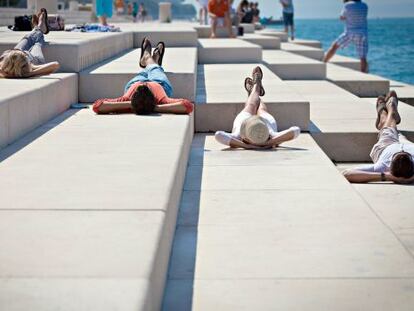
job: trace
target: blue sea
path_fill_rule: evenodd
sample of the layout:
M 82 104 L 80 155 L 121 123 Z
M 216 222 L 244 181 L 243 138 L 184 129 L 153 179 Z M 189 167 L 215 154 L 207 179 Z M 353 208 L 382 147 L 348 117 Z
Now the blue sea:
M 414 18 L 399 18 L 393 19 L 369 19 L 369 51 L 368 58 L 370 66 L 370 72 L 387 78 L 412 84 L 414 84 Z M 336 19 L 323 19 L 311 20 L 300 19 L 295 20 L 296 26 L 296 37 L 304 39 L 313 39 L 321 41 L 325 50 L 329 47 L 334 40 L 343 32 L 343 23 Z M 350 46 L 345 49 L 339 51 L 339 54 L 356 57 L 355 47 Z

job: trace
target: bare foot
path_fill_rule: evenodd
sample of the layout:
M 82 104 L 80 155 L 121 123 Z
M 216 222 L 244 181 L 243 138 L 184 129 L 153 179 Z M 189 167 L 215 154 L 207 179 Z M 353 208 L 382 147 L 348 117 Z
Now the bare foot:
M 211 39 L 215 39 L 216 38 L 216 34 L 213 34 L 213 32 L 210 36 Z

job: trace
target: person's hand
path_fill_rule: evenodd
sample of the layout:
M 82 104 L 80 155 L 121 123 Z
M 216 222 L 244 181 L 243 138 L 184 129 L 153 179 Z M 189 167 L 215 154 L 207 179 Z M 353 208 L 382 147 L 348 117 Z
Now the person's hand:
M 386 173 L 386 180 L 387 180 L 391 181 L 397 184 L 410 184 L 414 183 L 414 176 L 410 178 L 406 178 L 398 177 L 393 176 L 391 173 Z

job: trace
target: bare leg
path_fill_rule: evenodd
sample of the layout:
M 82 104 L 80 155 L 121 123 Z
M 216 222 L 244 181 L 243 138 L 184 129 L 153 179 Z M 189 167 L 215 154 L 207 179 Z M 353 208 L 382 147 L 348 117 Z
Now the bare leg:
M 368 63 L 366 58 L 361 58 L 361 72 L 368 73 Z
M 292 25 L 290 26 L 291 30 L 291 40 L 293 41 L 295 38 L 295 30 L 294 25 Z
M 146 67 L 149 65 L 153 64 L 157 64 L 157 63 L 151 55 L 151 53 L 147 51 L 145 51 L 142 59 L 142 62 L 145 66 Z
M 285 25 L 284 30 L 285 33 L 288 33 L 288 27 L 289 26 Z
M 218 20 L 217 17 L 213 16 L 215 17 L 211 17 L 212 21 L 211 29 L 211 33 L 210 38 L 216 38 L 216 34 L 217 24 Z
M 206 7 L 205 6 L 203 10 L 204 12 L 204 18 L 203 22 L 204 20 L 204 25 L 208 25 L 208 11 Z
M 267 107 L 263 101 L 261 100 L 260 99 L 260 104 L 258 109 L 258 113 L 257 113 L 260 117 L 260 115 L 265 113 L 269 113 Z
M 261 82 L 257 82 L 253 87 L 252 91 L 247 100 L 245 106 L 243 110 L 253 115 L 256 115 L 258 111 L 259 106 L 261 102 L 260 95 Z
M 230 18 L 229 14 L 226 14 L 225 21 L 226 25 L 228 30 L 229 38 L 235 38 L 235 36 L 233 32 L 231 19 Z
M 336 43 L 333 43 L 331 47 L 329 49 L 325 55 L 325 56 L 323 60 L 325 62 L 329 62 L 330 59 L 334 56 L 337 51 L 339 47 Z
M 109 25 L 107 24 L 107 20 L 106 15 L 103 15 L 99 17 L 100 23 L 105 26 Z
M 395 107 L 392 105 L 387 105 L 388 112 L 383 111 L 381 115 L 381 122 L 383 121 L 382 125 L 380 128 L 388 127 L 397 129 L 397 125 L 394 116 Z M 384 120 L 382 119 L 385 112 L 386 114 L 386 116 L 384 116 Z

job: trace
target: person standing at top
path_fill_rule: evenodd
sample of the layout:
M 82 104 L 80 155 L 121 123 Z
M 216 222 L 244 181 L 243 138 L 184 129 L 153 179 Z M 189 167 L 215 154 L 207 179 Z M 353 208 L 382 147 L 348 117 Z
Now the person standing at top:
M 340 17 L 341 20 L 345 22 L 345 30 L 332 45 L 327 52 L 323 61 L 328 62 L 333 57 L 338 49 L 345 47 L 351 43 L 353 43 L 356 47 L 357 52 L 361 62 L 361 71 L 367 73 L 368 69 L 367 55 L 368 53 L 368 24 L 367 20 L 368 12 L 368 6 L 360 0 L 344 0 L 344 7 Z
M 290 26 L 291 36 L 291 40 L 294 40 L 295 35 L 294 34 L 294 11 L 293 0 L 280 0 L 280 2 L 283 8 L 283 18 L 285 29 L 285 31 L 287 34 Z
M 232 24 L 230 16 L 230 4 L 229 0 L 209 0 L 208 5 L 209 16 L 211 20 L 211 33 L 210 38 L 217 38 L 217 32 L 216 34 L 217 27 L 223 27 L 227 28 L 228 32 L 230 38 L 234 38 L 235 36 L 232 29 Z
M 199 13 L 199 19 L 200 25 L 207 25 L 208 23 L 208 0 L 197 0 L 200 6 Z

